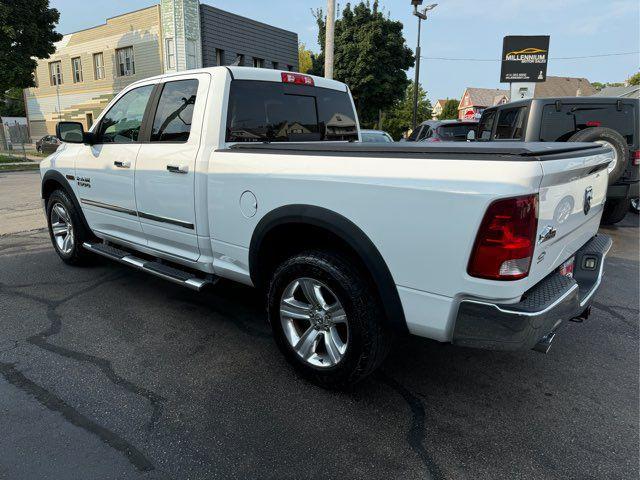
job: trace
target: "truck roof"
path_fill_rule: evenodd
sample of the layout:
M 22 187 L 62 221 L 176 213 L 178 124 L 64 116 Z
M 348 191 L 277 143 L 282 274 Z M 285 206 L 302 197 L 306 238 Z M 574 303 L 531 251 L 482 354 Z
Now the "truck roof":
M 218 66 L 171 73 L 167 73 L 144 79 L 134 83 L 135 84 L 152 80 L 168 79 L 174 77 L 180 77 L 188 74 L 201 73 L 212 73 L 224 70 L 228 71 L 234 80 L 250 80 L 261 81 L 282 82 L 282 73 L 300 73 L 272 69 L 236 66 Z M 347 91 L 347 86 L 341 82 L 317 76 L 305 74 L 299 74 L 307 76 L 313 79 L 315 87 L 332 89 L 344 92 Z

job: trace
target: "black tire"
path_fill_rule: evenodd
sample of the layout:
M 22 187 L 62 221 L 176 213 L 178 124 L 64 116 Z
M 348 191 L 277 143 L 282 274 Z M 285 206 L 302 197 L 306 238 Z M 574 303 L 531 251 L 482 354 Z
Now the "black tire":
M 66 192 L 60 189 L 53 192 L 48 198 L 46 212 L 48 229 L 52 243 L 56 252 L 63 261 L 70 265 L 79 266 L 89 264 L 92 257 L 82 246 L 83 242 L 92 239 L 92 234 L 87 228 L 84 221 Z M 61 249 L 55 238 L 52 223 L 52 211 L 57 204 L 61 204 L 67 212 L 71 226 L 73 241 L 70 251 L 66 252 Z
M 601 224 L 606 225 L 612 225 L 621 221 L 625 216 L 628 210 L 629 206 L 629 199 L 607 199 L 605 203 L 604 209 L 602 217 Z
M 391 343 L 391 333 L 385 326 L 380 302 L 373 288 L 350 260 L 336 253 L 320 251 L 307 251 L 291 257 L 278 266 L 271 279 L 268 295 L 268 314 L 276 343 L 286 358 L 303 377 L 325 388 L 345 388 L 361 380 L 371 373 L 382 363 L 389 351 Z M 347 315 L 349 332 L 346 350 L 341 360 L 331 367 L 316 367 L 298 355 L 285 335 L 280 317 L 280 303 L 287 287 L 296 279 L 307 278 L 319 281 L 328 287 L 342 306 Z
M 590 127 L 582 130 L 574 134 L 566 141 L 571 142 L 597 142 L 599 141 L 606 142 L 615 149 L 617 157 L 617 162 L 614 168 L 609 174 L 609 186 L 618 181 L 625 171 L 629 163 L 629 148 L 623 136 L 613 129 L 602 127 Z

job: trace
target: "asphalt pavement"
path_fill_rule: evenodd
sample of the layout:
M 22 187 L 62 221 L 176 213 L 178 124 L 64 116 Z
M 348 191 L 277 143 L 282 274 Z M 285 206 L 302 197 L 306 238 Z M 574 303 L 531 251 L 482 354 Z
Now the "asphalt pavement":
M 224 281 L 201 295 L 105 260 L 83 269 L 66 266 L 56 257 L 45 231 L 29 228 L 0 237 L 0 479 L 199 479 L 203 478 L 300 479 L 306 478 L 343 479 L 625 479 L 638 478 L 639 286 L 638 217 L 630 214 L 620 225 L 605 230 L 615 239 L 591 318 L 581 324 L 567 323 L 547 356 L 531 351 L 507 353 L 466 349 L 415 338 L 401 338 L 380 372 L 348 392 L 329 392 L 299 379 L 277 351 L 265 321 L 263 302 L 252 289 Z M 28 217 L 37 201 L 37 190 L 20 200 Z M 6 176 L 0 176 L 0 203 L 8 204 Z M 19 198 L 21 190 L 16 182 L 11 191 Z

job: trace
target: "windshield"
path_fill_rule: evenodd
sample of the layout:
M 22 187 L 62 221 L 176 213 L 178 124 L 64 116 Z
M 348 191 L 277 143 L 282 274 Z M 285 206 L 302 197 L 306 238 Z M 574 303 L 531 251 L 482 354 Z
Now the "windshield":
M 477 124 L 473 123 L 469 123 L 465 124 L 447 124 L 440 126 L 437 130 L 438 135 L 441 139 L 446 140 L 466 140 L 468 132 L 476 128 Z

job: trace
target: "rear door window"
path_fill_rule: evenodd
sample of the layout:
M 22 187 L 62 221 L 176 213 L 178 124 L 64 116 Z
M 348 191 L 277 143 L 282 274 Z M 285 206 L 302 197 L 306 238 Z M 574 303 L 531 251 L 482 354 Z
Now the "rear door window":
M 417 141 L 418 137 L 423 129 L 425 129 L 428 127 L 418 125 L 412 132 L 407 139 L 409 141 Z
M 565 141 L 579 130 L 590 127 L 606 127 L 618 131 L 626 140 L 628 145 L 632 146 L 636 144 L 638 132 L 634 130 L 636 110 L 632 104 L 623 102 L 618 110 L 616 103 L 608 104 L 561 104 L 559 111 L 555 105 L 545 105 L 543 110 L 540 134 L 540 141 Z
M 528 108 L 524 105 L 523 107 L 507 108 L 500 110 L 498 117 L 494 139 L 523 140 Z
M 356 117 L 348 94 L 337 90 L 272 82 L 233 80 L 231 87 L 227 123 L 226 142 L 266 142 L 358 140 Z

